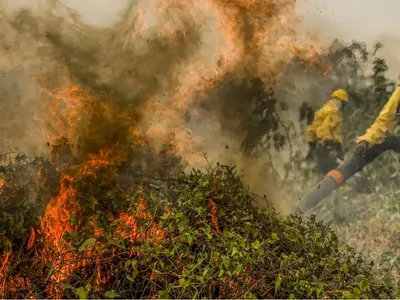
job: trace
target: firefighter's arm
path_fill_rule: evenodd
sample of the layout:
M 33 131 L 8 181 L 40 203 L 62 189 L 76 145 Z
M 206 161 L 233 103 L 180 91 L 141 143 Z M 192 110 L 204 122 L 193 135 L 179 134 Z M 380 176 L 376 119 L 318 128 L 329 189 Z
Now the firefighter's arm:
M 357 143 L 365 142 L 368 143 L 368 147 L 370 147 L 382 143 L 385 139 L 388 132 L 393 132 L 397 124 L 397 118 L 396 113 L 397 109 L 398 99 L 392 97 L 389 102 L 384 106 L 380 113 L 371 127 L 367 129 L 366 133 L 362 136 L 357 138 Z
M 364 135 L 357 138 L 357 144 L 363 143 L 367 143 L 368 148 L 375 145 L 382 143 L 385 139 L 387 132 L 387 128 L 386 123 L 385 121 L 381 119 L 377 119 L 373 125 L 369 128 L 368 129 Z
M 382 143 L 385 139 L 388 132 L 393 134 L 398 122 L 397 111 L 399 105 L 400 99 L 400 87 L 397 88 L 383 108 L 373 124 L 366 132 L 363 136 L 357 138 L 357 143 L 366 142 L 368 143 L 369 147 L 378 144 Z

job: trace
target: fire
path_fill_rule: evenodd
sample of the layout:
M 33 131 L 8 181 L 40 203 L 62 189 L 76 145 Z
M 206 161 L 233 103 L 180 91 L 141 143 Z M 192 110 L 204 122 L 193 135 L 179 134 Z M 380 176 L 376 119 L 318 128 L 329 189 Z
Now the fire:
M 116 233 L 120 235 L 124 239 L 130 240 L 132 242 L 137 241 L 152 240 L 158 242 L 162 240 L 165 234 L 158 224 L 154 224 L 154 226 L 148 230 L 143 232 L 139 227 L 138 222 L 136 219 L 137 218 L 144 220 L 151 219 L 152 216 L 149 214 L 147 206 L 143 199 L 139 199 L 137 206 L 137 211 L 134 216 L 126 213 L 121 213 L 118 218 L 120 222 L 117 228 Z
M 274 84 L 282 74 L 282 67 L 296 57 L 300 57 L 305 63 L 305 71 L 311 68 L 322 51 L 317 42 L 299 34 L 294 12 L 294 1 L 285 0 L 273 1 L 238 0 L 234 1 L 219 0 L 189 1 L 165 0 L 145 6 L 148 1 L 139 3 L 136 18 L 124 31 L 127 41 L 131 36 L 151 37 L 155 36 L 174 49 L 191 40 L 199 47 L 188 50 L 188 59 L 174 67 L 171 77 L 160 83 L 161 89 L 156 94 L 142 80 L 132 80 L 148 99 L 139 105 L 118 102 L 113 96 L 96 93 L 68 79 L 59 88 L 49 88 L 43 79 L 44 110 L 49 114 L 40 117 L 44 125 L 44 133 L 51 146 L 50 158 L 61 176 L 58 195 L 49 202 L 37 229 L 32 229 L 27 245 L 38 259 L 32 268 L 39 274 L 47 272 L 46 292 L 53 297 L 63 297 L 63 284 L 67 284 L 76 271 L 95 266 L 95 275 L 86 270 L 87 277 L 94 275 L 98 286 L 112 280 L 111 266 L 100 259 L 100 255 L 113 254 L 119 246 L 116 242 L 122 240 L 130 245 L 140 242 L 161 243 L 167 234 L 153 219 L 144 197 L 137 190 L 129 195 L 110 195 L 106 192 L 118 189 L 118 168 L 125 164 L 130 166 L 135 153 L 131 146 L 151 145 L 157 154 L 165 144 L 171 145 L 168 151 L 190 165 L 200 162 L 203 158 L 204 137 L 186 124 L 185 115 L 193 112 L 195 107 L 208 99 L 208 91 L 218 87 L 220 83 L 231 76 L 236 78 L 257 77 L 267 84 Z M 22 278 L 0 278 L 3 284 L 0 296 L 5 294 L 6 284 L 15 289 L 26 280 Z M 184 26 L 171 17 L 173 11 L 192 16 L 185 30 L 176 31 Z M 0 276 L 5 273 L 13 254 L 11 250 L 2 254 Z M 220 235 L 216 204 L 210 199 L 214 230 Z M 152 11 L 161 20 L 159 24 L 152 24 L 147 20 Z M 134 245 L 127 249 L 127 259 L 134 258 L 137 253 Z M 201 28 L 209 39 L 190 31 L 191 26 Z M 0 177 L 0 193 L 6 183 Z M 8 247 L 12 246 L 8 240 L 4 240 Z M 88 237 L 83 241 L 79 240 L 80 236 Z M 38 177 L 47 175 L 39 171 Z M 124 47 L 131 45 L 126 41 Z
M 2 174 L 0 174 L 0 195 L 5 185 L 5 183 L 6 183 Z
M 55 272 L 51 275 L 51 279 L 57 283 L 61 282 L 67 278 L 73 270 L 73 263 L 71 263 L 75 258 L 69 249 L 70 243 L 65 242 L 63 238 L 65 234 L 72 234 L 73 230 L 78 230 L 78 226 L 72 223 L 71 219 L 75 214 L 79 212 L 79 206 L 77 200 L 77 193 L 72 186 L 74 182 L 74 178 L 70 176 L 64 175 L 61 181 L 61 188 L 58 196 L 50 202 L 46 209 L 45 214 L 41 222 L 38 232 L 42 239 L 45 246 L 41 253 L 37 254 L 44 259 L 43 263 L 50 263 Z M 55 286 L 51 285 L 48 291 L 51 294 L 56 291 Z M 34 233 L 32 233 L 30 238 L 33 238 Z
M 62 296 L 62 284 L 68 281 L 71 275 L 78 269 L 98 260 L 100 248 L 108 248 L 99 241 L 93 247 L 82 253 L 76 251 L 70 237 L 79 232 L 82 221 L 81 216 L 83 212 L 79 202 L 81 192 L 77 186 L 80 182 L 84 182 L 89 177 L 96 178 L 101 168 L 113 166 L 105 152 L 100 152 L 99 156 L 91 155 L 81 165 L 73 167 L 72 175 L 63 174 L 59 195 L 50 202 L 47 207 L 39 229 L 31 232 L 28 247 L 34 247 L 36 241 L 36 255 L 41 258 L 41 263 L 45 265 L 50 264 L 52 271 L 50 277 L 50 282 L 47 288 L 47 293 Z M 110 216 L 109 225 L 118 219 L 119 224 L 112 234 L 113 238 L 117 240 L 123 239 L 131 242 L 150 241 L 156 242 L 161 240 L 164 234 L 162 229 L 156 224 L 145 230 L 139 228 L 138 220 L 152 220 L 145 202 L 142 198 L 138 203 L 135 211 L 132 210 L 130 214 L 122 212 L 115 218 Z M 104 228 L 96 227 L 96 223 L 93 219 L 90 223 L 93 228 L 93 236 L 100 239 L 104 234 Z M 103 275 L 101 271 L 101 265 L 97 262 L 98 285 L 107 280 L 107 275 Z M 131 256 L 136 252 L 132 248 Z M 115 251 L 111 249 L 101 251 Z
M 73 230 L 77 228 L 71 224 L 70 220 L 73 216 L 72 213 L 76 213 L 79 208 L 76 197 L 77 196 L 76 192 L 72 186 L 74 178 L 70 176 L 64 175 L 61 181 L 61 186 L 59 194 L 53 201 L 51 201 L 47 207 L 44 217 L 41 223 L 40 230 L 41 233 L 46 236 L 47 242 L 53 247 L 58 247 L 62 240 L 63 234 L 66 232 L 71 234 Z
M 66 85 L 54 91 L 44 89 L 43 94 L 47 96 L 46 106 L 45 111 L 48 113 L 45 124 L 46 125 L 44 133 L 48 141 L 52 144 L 56 142 L 58 138 L 65 137 L 70 141 L 75 142 L 76 137 L 76 133 L 80 133 L 82 129 L 80 128 L 81 122 L 87 115 L 85 109 L 92 104 L 92 100 L 89 95 L 88 91 L 76 85 L 68 84 L 69 80 L 66 80 Z M 81 100 L 85 98 L 85 102 Z
M 118 114 L 118 120 L 114 119 L 116 112 L 104 102 L 95 106 L 95 98 L 74 85 L 70 85 L 70 89 L 64 88 L 58 89 L 56 93 L 50 93 L 50 106 L 53 111 L 48 115 L 56 121 L 51 124 L 48 137 L 55 144 L 51 146 L 51 159 L 61 173 L 60 186 L 58 195 L 49 202 L 37 230 L 32 229 L 27 246 L 35 251 L 35 255 L 39 258 L 38 264 L 50 266 L 46 291 L 51 295 L 62 297 L 63 290 L 62 284 L 67 282 L 75 271 L 97 260 L 97 281 L 99 285 L 109 277 L 101 271 L 101 265 L 98 259 L 100 252 L 108 251 L 112 252 L 116 249 L 103 250 L 107 248 L 101 240 L 105 234 L 104 228 L 99 227 L 98 222 L 92 219 L 93 236 L 99 240 L 86 251 L 77 251 L 72 238 L 76 236 L 85 222 L 82 216 L 88 213 L 83 201 L 86 193 L 84 189 L 86 184 L 94 181 L 105 187 L 109 187 L 115 180 L 116 167 L 127 159 L 126 147 L 119 142 L 107 148 L 101 148 L 91 153 L 79 153 L 79 149 L 70 141 L 79 142 L 79 138 L 73 134 L 78 131 L 83 135 L 93 132 L 85 122 L 98 115 L 104 120 L 111 122 L 118 121 L 131 121 L 123 114 Z M 151 222 L 151 215 L 148 210 L 144 199 L 140 199 L 135 209 L 132 208 L 131 213 L 122 212 L 115 214 L 109 218 L 109 224 L 115 221 L 119 222 L 111 238 L 117 240 L 123 239 L 132 243 L 142 241 L 160 241 L 164 234 L 162 229 L 156 223 L 148 229 L 139 228 L 140 221 Z M 11 250 L 4 253 L 2 260 L 2 269 L 5 274 L 12 254 Z M 15 287 L 25 279 L 21 278 L 8 284 Z M 91 200 L 91 208 L 95 210 L 98 205 L 98 201 Z M 7 280 L 3 279 L 3 296 Z M 38 170 L 38 176 L 43 176 L 42 172 Z M 131 249 L 131 255 L 135 254 L 135 249 Z M 6 183 L 2 178 L 1 187 Z

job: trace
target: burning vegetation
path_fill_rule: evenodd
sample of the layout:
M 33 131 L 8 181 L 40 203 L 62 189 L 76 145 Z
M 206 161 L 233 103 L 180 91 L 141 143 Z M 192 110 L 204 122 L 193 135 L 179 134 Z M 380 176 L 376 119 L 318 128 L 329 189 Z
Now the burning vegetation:
M 272 208 L 261 210 L 254 207 L 255 197 L 249 193 L 232 167 L 220 166 L 206 173 L 195 171 L 186 176 L 156 180 L 143 184 L 139 177 L 130 181 L 130 187 L 122 190 L 117 180 L 120 173 L 112 162 L 99 155 L 71 165 L 62 171 L 54 171 L 52 163 L 40 164 L 36 161 L 15 162 L 6 168 L 16 169 L 22 164 L 24 168 L 38 168 L 43 182 L 59 173 L 58 195 L 48 199 L 40 221 L 33 217 L 34 210 L 21 200 L 17 212 L 3 213 L 2 223 L 1 296 L 5 298 L 168 298 L 236 298 L 339 297 L 348 296 L 390 297 L 394 291 L 389 281 L 383 281 L 372 272 L 372 267 L 350 249 L 343 249 L 334 233 L 326 226 L 313 220 L 304 223 L 300 217 L 280 218 Z M 14 184 L 1 194 L 4 200 L 23 187 Z M 69 148 L 69 143 L 60 148 L 53 148 L 52 153 Z M 135 172 L 136 168 L 123 169 L 124 174 L 129 170 Z
M 312 219 L 306 223 L 295 215 L 285 219 L 278 216 L 267 200 L 250 194 L 232 167 L 218 165 L 203 171 L 187 172 L 188 168 L 204 162 L 203 152 L 217 149 L 230 131 L 234 131 L 233 149 L 241 153 L 233 158 L 252 156 L 258 140 L 267 133 L 268 146 L 278 149 L 284 142 L 284 136 L 276 131 L 280 123 L 271 91 L 295 63 L 299 70 L 325 75 L 330 69 L 321 47 L 309 36 L 300 34 L 294 12 L 294 1 L 283 0 L 277 1 L 133 1 L 114 27 L 100 29 L 86 26 L 56 1 L 49 1 L 50 8 L 34 12 L 23 10 L 1 16 L 0 24 L 3 29 L 0 50 L 8 60 L 0 62 L 5 72 L 19 78 L 18 95 L 10 93 L 7 99 L 17 99 L 32 111 L 23 122 L 4 106 L 4 125 L 6 130 L 18 123 L 19 140 L 29 135 L 29 149 L 34 155 L 19 153 L 0 169 L 0 205 L 2 216 L 0 223 L 0 298 L 212 298 L 359 297 L 390 297 L 394 293 L 390 279 L 383 281 L 362 258 L 349 249 L 344 251 L 333 231 Z M 218 132 L 204 133 L 204 124 L 220 128 Z M 260 108 L 268 122 L 260 121 L 253 108 Z M 255 207 L 263 201 L 269 208 L 262 210 Z M 252 130 L 261 124 L 263 132 Z M 10 135 L 0 132 L 5 141 Z

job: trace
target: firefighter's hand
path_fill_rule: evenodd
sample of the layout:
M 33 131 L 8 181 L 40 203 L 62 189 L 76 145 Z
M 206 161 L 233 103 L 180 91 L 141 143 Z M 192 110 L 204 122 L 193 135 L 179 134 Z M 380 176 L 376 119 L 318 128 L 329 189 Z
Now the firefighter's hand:
M 361 141 L 356 147 L 354 153 L 355 155 L 360 156 L 365 156 L 365 153 L 368 148 L 368 142 L 364 141 Z

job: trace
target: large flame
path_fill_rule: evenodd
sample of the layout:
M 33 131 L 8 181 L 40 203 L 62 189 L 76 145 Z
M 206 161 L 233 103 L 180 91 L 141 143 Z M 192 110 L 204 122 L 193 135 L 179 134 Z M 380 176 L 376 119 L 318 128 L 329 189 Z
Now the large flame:
M 99 285 L 109 280 L 98 258 L 105 251 L 116 251 L 114 246 L 107 250 L 101 238 L 106 234 L 92 215 L 88 221 L 88 207 L 94 212 L 100 200 L 88 196 L 86 182 L 94 182 L 106 189 L 118 185 L 117 168 L 123 164 L 131 164 L 135 153 L 131 145 L 142 146 L 146 143 L 151 145 L 157 154 L 165 144 L 170 144 L 169 153 L 179 156 L 184 163 L 192 165 L 203 160 L 203 137 L 193 128 L 188 128 L 185 119 L 186 114 L 194 114 L 200 102 L 208 101 L 207 93 L 218 86 L 229 75 L 236 78 L 257 77 L 267 84 L 275 83 L 282 74 L 282 68 L 295 57 L 300 57 L 306 62 L 305 71 L 322 50 L 315 41 L 303 34 L 296 19 L 294 1 L 208 0 L 201 1 L 193 0 L 163 0 L 158 2 L 140 1 L 134 16 L 122 26 L 123 47 L 136 47 L 129 40 L 142 41 L 140 51 L 152 50 L 145 45 L 153 38 L 157 37 L 179 54 L 183 44 L 199 40 L 199 47 L 174 67 L 168 78 L 163 78 L 155 94 L 152 89 L 153 73 L 145 74 L 140 78 L 129 78 L 129 74 L 112 83 L 117 85 L 130 80 L 130 84 L 135 85 L 144 101 L 139 105 L 118 99 L 118 95 L 91 89 L 74 76 L 66 76 L 56 88 L 47 84 L 48 77 L 42 80 L 44 113 L 36 117 L 44 126 L 44 136 L 51 146 L 51 158 L 61 175 L 59 193 L 48 204 L 38 229 L 32 231 L 28 246 L 33 249 L 40 265 L 50 265 L 49 279 L 45 290 L 54 297 L 62 297 L 62 287 L 78 268 L 82 268 L 93 260 L 97 261 L 97 281 Z M 161 242 L 165 232 L 152 220 L 144 199 L 135 202 L 129 212 L 110 212 L 108 220 L 110 224 L 119 221 L 110 238 L 116 240 Z M 79 234 L 83 224 L 91 224 L 94 238 L 86 251 L 77 251 L 68 237 Z M 22 278 L 6 279 L 1 277 L 2 282 L 8 281 L 8 287 L 17 288 L 19 284 L 29 284 Z M 2 275 L 7 268 L 11 252 L 5 252 L 1 261 Z M 203 34 L 181 30 L 184 22 L 197 29 Z M 139 218 L 153 223 L 150 228 L 140 228 Z M 160 65 L 168 63 L 158 57 Z M 219 229 L 217 222 L 213 219 L 217 232 Z M 90 204 L 82 202 L 90 197 Z M 5 284 L 0 295 L 5 295 Z M 130 255 L 134 255 L 135 250 L 131 248 Z M 141 61 L 137 59 L 138 68 Z M 214 211 L 215 203 L 211 202 Z

